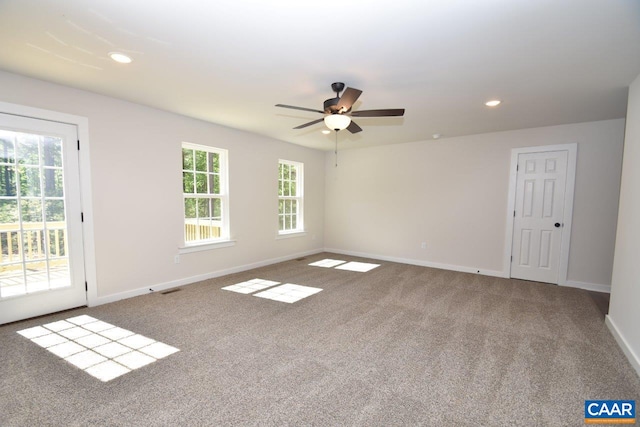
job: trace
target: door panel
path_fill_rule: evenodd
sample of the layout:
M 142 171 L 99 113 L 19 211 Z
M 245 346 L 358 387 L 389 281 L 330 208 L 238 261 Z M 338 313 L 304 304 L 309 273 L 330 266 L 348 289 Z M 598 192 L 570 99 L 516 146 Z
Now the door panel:
M 0 115 L 0 324 L 79 306 L 86 304 L 82 239 L 81 211 L 76 127 L 72 125 L 5 114 Z
M 558 278 L 562 237 L 562 229 L 568 155 L 568 151 L 553 151 L 549 152 L 518 154 L 518 170 L 517 174 L 512 253 L 511 277 L 550 283 L 558 283 Z

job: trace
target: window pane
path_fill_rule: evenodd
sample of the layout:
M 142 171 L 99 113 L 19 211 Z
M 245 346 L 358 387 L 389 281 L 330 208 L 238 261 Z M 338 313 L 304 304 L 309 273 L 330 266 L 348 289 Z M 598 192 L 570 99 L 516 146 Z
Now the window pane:
M 58 167 L 62 167 L 62 141 L 60 138 L 48 137 L 44 137 L 43 146 L 43 164 L 46 166 Z
M 40 190 L 40 175 L 39 168 L 35 167 L 20 167 L 20 178 L 21 196 L 27 196 L 38 197 L 41 195 Z
M 194 193 L 194 174 L 190 172 L 183 172 L 183 192 L 186 193 Z
M 63 197 L 64 193 L 63 186 L 63 169 L 44 169 L 45 197 Z
M 279 163 L 278 168 L 278 176 L 279 180 L 282 180 L 283 176 L 283 164 L 281 163 Z
M 206 172 L 207 170 L 207 152 L 198 150 L 195 150 L 196 171 Z
M 14 145 L 13 141 L 8 138 L 0 138 L 0 162 L 9 163 L 15 163 L 15 158 Z
M 213 215 L 212 219 L 218 221 L 220 221 L 222 217 L 222 212 L 221 199 L 217 198 L 213 198 L 215 199 L 212 199 L 213 209 Z
M 283 197 L 284 189 L 283 181 L 279 181 L 278 186 L 278 195 Z
M 66 255 L 65 250 L 65 229 L 61 227 L 60 228 L 48 229 L 48 243 L 49 253 L 51 257 L 61 257 Z
M 286 215 L 285 218 L 285 230 L 290 230 L 291 228 L 291 217 L 290 215 Z
M 297 184 L 295 181 L 290 183 L 290 195 L 293 196 L 297 196 Z
M 285 216 L 281 215 L 279 217 L 279 230 L 284 230 L 284 217 Z
M 283 179 L 285 180 L 289 180 L 290 178 L 290 166 L 286 164 L 283 164 Z
M 278 212 L 279 214 L 283 214 L 284 212 L 284 202 L 283 200 L 279 200 L 279 205 Z
M 292 184 L 288 181 L 285 181 L 283 184 L 284 196 L 290 196 L 290 184 Z
M 23 222 L 42 222 L 42 208 L 40 200 L 27 200 L 21 199 L 21 213 Z
M 297 215 L 293 215 L 292 217 L 291 228 L 292 229 L 297 229 Z
M 298 211 L 297 210 L 297 200 L 290 200 L 291 206 L 291 213 L 295 215 L 297 215 Z
M 220 194 L 220 176 L 215 174 L 211 174 L 210 176 L 209 174 L 209 187 L 211 190 L 211 194 Z
M 18 160 L 20 164 L 39 165 L 39 157 L 38 142 L 39 138 L 37 135 L 17 134 L 18 143 L 17 146 L 17 154 Z
M 11 165 L 0 165 L 0 196 L 16 196 L 16 190 L 15 167 Z
M 0 223 L 5 224 L 10 224 L 18 222 L 18 215 L 17 200 L 12 200 L 0 199 Z
M 209 172 L 217 173 L 221 172 L 219 170 L 219 154 L 217 153 L 208 153 L 209 155 Z
M 65 221 L 64 200 L 46 200 L 45 203 L 45 213 L 46 221 L 56 222 L 60 222 Z
M 196 218 L 196 199 L 194 198 L 185 198 L 185 218 Z
M 207 174 L 203 173 L 196 173 L 196 192 L 199 194 L 207 194 L 208 192 Z
M 290 166 L 290 179 L 293 181 L 297 180 L 296 179 L 297 172 L 297 168 L 294 166 Z
M 183 169 L 186 170 L 193 170 L 194 168 L 193 160 L 194 150 L 190 149 L 183 148 L 182 151 L 182 157 Z
M 197 202 L 197 206 L 198 218 L 208 218 L 211 216 L 210 213 L 210 204 L 211 200 L 209 199 L 198 199 Z

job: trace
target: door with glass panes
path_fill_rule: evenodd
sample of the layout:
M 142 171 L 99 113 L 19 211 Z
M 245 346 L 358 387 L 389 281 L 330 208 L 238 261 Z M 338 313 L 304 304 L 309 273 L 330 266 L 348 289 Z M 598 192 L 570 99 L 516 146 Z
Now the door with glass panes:
M 71 308 L 86 305 L 86 293 L 84 273 L 79 169 L 76 126 L 72 125 L 0 113 L 0 324 Z

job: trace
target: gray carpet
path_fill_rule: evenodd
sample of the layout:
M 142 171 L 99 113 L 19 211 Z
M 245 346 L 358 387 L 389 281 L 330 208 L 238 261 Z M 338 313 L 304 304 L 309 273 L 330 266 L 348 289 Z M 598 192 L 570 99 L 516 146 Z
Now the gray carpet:
M 164 295 L 157 293 L 96 307 L 69 311 L 0 327 L 0 426 L 179 425 L 317 425 L 540 426 L 583 426 L 584 399 L 640 399 L 640 381 L 603 323 L 607 296 L 576 289 L 384 262 L 377 269 L 364 273 L 312 267 L 306 264 L 325 258 L 377 262 L 332 254 L 321 254 L 182 287 L 180 291 Z M 179 352 L 106 383 L 100 381 L 22 337 L 16 331 L 84 313 L 179 348 Z M 323 288 L 322 292 L 290 305 L 222 290 L 224 286 L 259 278 Z

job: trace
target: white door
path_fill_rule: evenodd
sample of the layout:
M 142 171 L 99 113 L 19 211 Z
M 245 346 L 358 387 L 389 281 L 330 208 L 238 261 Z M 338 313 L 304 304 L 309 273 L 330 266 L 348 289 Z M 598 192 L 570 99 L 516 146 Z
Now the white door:
M 84 270 L 77 131 L 75 125 L 65 124 L 5 114 L 0 114 L 0 317 L 0 324 L 71 308 L 86 305 L 86 294 Z
M 568 151 L 543 152 L 524 153 L 518 154 L 514 222 L 512 243 L 511 277 L 540 282 L 558 283 L 563 227 L 563 221 L 567 175 Z

